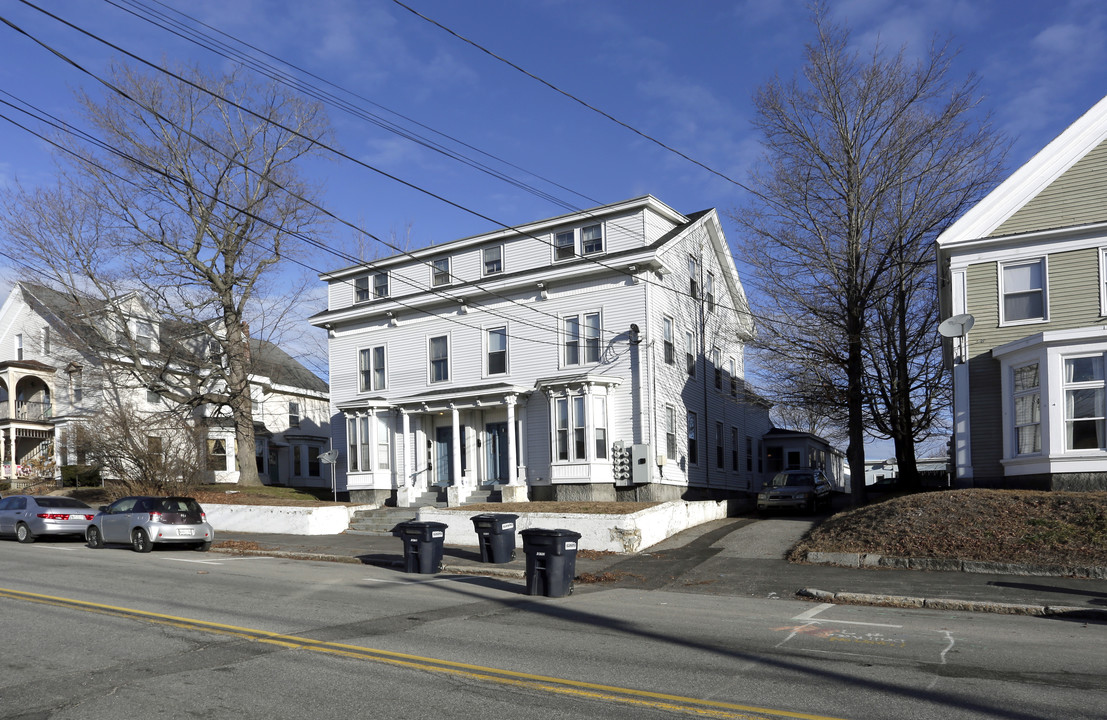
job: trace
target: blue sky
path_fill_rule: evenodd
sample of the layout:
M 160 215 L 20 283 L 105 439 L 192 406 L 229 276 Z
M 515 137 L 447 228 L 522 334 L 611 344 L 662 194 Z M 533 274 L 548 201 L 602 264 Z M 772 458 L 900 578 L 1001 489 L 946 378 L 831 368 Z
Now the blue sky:
M 222 67 L 228 62 L 138 18 L 124 9 L 175 9 L 368 100 L 500 159 L 483 161 L 542 190 L 537 195 L 481 173 L 338 110 L 330 110 L 338 147 L 349 155 L 473 211 L 466 212 L 342 159 L 315 163 L 308 169 L 332 212 L 382 238 L 409 236 L 409 248 L 438 243 L 518 223 L 650 193 L 682 212 L 732 208 L 744 202 L 743 189 L 696 166 L 557 93 L 388 0 L 315 0 L 309 3 L 274 0 L 116 0 L 34 0 L 42 7 L 148 60 Z M 806 4 L 798 1 L 618 0 L 408 0 L 410 6 L 478 44 L 728 176 L 742 182 L 761 151 L 750 125 L 752 93 L 774 73 L 789 77 L 800 67 L 804 43 L 813 36 Z M 920 54 L 937 34 L 961 50 L 954 65 L 958 77 L 974 71 L 980 76 L 985 108 L 1011 140 L 1009 168 L 1019 167 L 1107 92 L 1107 5 L 1097 1 L 847 0 L 829 3 L 832 17 L 852 26 L 856 45 L 867 48 L 878 39 L 887 47 Z M 20 100 L 52 113 L 73 115 L 72 88 L 91 85 L 88 78 L 5 26 L 0 26 L 0 101 Z M 0 14 L 100 74 L 116 52 L 78 35 L 17 0 L 2 0 Z M 17 177 L 29 186 L 50 179 L 50 151 L 23 131 L 0 119 L 0 187 Z M 316 251 L 310 263 L 321 272 L 346 265 L 346 261 Z M 352 232 L 336 228 L 332 243 L 350 248 Z M 411 127 L 410 123 L 354 97 L 356 104 Z M 392 254 L 369 241 L 366 257 Z

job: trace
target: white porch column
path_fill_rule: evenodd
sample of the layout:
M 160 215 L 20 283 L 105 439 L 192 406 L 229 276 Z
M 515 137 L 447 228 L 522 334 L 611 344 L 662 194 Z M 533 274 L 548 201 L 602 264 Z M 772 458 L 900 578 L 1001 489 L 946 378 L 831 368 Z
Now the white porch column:
M 461 461 L 461 456 L 460 415 L 459 410 L 455 404 L 450 404 L 452 424 L 452 449 L 453 471 L 450 478 L 451 484 L 460 486 L 462 484 Z
M 11 469 L 10 476 L 14 484 L 15 479 L 18 478 L 17 463 L 17 432 L 14 424 L 10 429 L 9 433 L 10 445 L 10 451 L 9 455 L 10 459 L 10 467 Z
M 399 454 L 400 461 L 402 465 L 401 474 L 404 486 L 415 485 L 415 473 L 412 464 L 410 421 L 409 411 L 401 409 L 402 426 L 401 435 L 402 450 Z
M 516 400 L 516 396 L 510 395 L 505 398 L 507 421 L 507 435 L 508 481 L 508 485 L 519 485 L 517 468 L 516 447 L 515 406 Z
M 586 383 L 583 388 L 585 423 L 585 456 L 590 463 L 596 460 L 595 453 L 595 421 L 593 409 L 593 387 L 592 383 Z

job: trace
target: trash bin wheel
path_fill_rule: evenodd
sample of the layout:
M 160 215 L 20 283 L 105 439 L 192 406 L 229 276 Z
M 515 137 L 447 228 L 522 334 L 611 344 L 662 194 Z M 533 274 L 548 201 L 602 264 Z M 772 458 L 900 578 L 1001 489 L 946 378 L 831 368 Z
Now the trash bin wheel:
M 572 595 L 574 591 L 575 587 L 575 583 L 570 583 L 569 587 L 568 588 L 568 595 Z
M 510 560 L 511 559 L 512 560 L 516 559 L 516 551 L 513 549 L 511 552 Z

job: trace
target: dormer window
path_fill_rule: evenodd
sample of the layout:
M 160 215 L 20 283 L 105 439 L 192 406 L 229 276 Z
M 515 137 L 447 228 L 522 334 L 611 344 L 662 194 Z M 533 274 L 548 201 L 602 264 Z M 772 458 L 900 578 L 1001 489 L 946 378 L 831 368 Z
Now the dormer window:
M 366 275 L 355 278 L 355 303 L 367 302 L 370 298 L 369 276 Z
M 154 329 L 151 323 L 144 321 L 136 321 L 136 341 L 140 349 L 147 351 L 152 351 L 154 343 Z
M 385 298 L 389 296 L 389 278 L 387 272 L 377 273 L 373 278 L 373 294 L 375 299 Z
M 482 250 L 484 275 L 498 274 L 503 272 L 503 246 L 494 246 L 496 247 L 486 248 Z
M 572 259 L 575 255 L 575 239 L 573 230 L 557 233 L 555 243 L 555 257 L 557 260 Z
M 603 242 L 601 226 L 598 224 L 583 228 L 581 229 L 581 251 L 583 255 L 593 254 L 603 252 Z
M 432 286 L 440 286 L 449 284 L 451 279 L 450 266 L 450 260 L 448 257 L 437 259 L 432 262 Z

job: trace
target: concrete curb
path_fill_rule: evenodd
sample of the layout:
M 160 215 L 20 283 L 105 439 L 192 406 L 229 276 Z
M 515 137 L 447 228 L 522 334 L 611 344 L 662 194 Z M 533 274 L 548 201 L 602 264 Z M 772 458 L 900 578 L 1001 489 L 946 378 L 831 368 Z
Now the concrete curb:
M 1026 576 L 1069 577 L 1107 580 L 1107 566 L 1069 566 L 1026 563 L 1009 563 L 937 558 L 909 558 L 893 557 L 870 553 L 853 553 L 808 551 L 805 560 L 813 564 L 824 564 L 856 568 L 882 568 L 961 572 Z
M 805 587 L 796 593 L 798 597 L 827 603 L 925 609 L 946 610 L 1046 617 L 1055 617 L 1060 616 L 1087 619 L 1107 620 L 1107 610 L 1072 606 L 1049 606 L 949 599 L 927 598 L 862 593 L 842 592 L 837 593 Z

